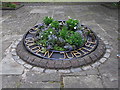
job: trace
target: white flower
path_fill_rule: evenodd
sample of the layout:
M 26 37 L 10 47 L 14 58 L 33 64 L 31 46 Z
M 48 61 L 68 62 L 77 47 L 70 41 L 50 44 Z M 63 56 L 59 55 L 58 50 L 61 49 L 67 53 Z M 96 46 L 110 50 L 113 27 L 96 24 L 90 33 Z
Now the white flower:
M 69 19 L 72 19 L 70 18 L 72 17 L 68 16 Z
M 43 37 L 42 35 L 41 37 Z
M 74 29 L 77 29 L 75 26 Z
M 59 23 L 59 25 L 62 25 L 62 23 Z
M 52 34 L 52 30 L 50 33 Z
M 51 29 L 56 29 L 54 27 Z

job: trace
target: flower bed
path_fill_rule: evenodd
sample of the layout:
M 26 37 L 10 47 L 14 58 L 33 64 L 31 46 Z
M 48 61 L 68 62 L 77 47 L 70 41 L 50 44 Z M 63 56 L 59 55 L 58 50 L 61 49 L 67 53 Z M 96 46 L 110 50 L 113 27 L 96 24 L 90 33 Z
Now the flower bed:
M 43 20 L 43 23 L 36 25 L 28 31 L 25 35 L 23 39 L 25 48 L 30 52 L 35 55 L 43 58 L 59 60 L 63 60 L 63 59 L 67 60 L 78 57 L 82 57 L 88 54 L 93 51 L 97 47 L 98 41 L 96 36 L 94 32 L 89 28 L 84 25 L 80 24 L 80 22 L 79 21 L 75 19 L 71 19 L 71 18 L 66 21 L 62 20 L 57 20 L 59 21 L 52 19 L 54 18 L 49 17 L 45 17 Z
M 64 21 L 60 20 L 60 21 L 53 20 L 53 18 L 49 17 L 45 17 L 43 21 L 44 21 L 44 23 L 40 25 L 35 26 L 39 28 L 39 29 L 36 34 L 35 43 L 38 45 L 42 46 L 44 50 L 44 51 L 49 50 L 63 51 L 67 51 L 75 49 L 78 47 L 79 47 L 83 46 L 87 39 L 87 35 L 85 35 L 89 33 L 89 31 L 85 32 L 86 31 L 83 31 L 82 25 L 81 27 L 78 20 L 69 19 L 68 21 Z
M 15 10 L 23 6 L 25 6 L 20 4 L 21 3 L 15 2 L 2 2 L 4 3 L 0 3 L 2 4 L 0 5 L 2 10 Z

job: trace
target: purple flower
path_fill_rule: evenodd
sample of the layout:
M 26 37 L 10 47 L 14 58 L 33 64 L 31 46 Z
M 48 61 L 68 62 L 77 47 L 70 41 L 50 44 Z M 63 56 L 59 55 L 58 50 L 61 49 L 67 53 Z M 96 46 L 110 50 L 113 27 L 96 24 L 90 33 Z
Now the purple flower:
M 47 48 L 48 50 L 53 48 L 52 47 L 51 45 L 50 45 L 49 44 Z

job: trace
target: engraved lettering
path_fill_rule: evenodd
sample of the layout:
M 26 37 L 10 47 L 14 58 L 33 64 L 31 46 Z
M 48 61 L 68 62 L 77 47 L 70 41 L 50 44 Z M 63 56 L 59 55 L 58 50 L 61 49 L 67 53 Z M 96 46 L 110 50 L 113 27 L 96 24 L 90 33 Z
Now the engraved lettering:
M 25 44 L 29 47 L 35 45 L 35 43 L 33 42 L 29 43 L 29 42 Z
M 49 51 L 46 51 L 44 55 L 45 57 L 47 54 L 49 59 L 53 54 L 53 52 L 51 52 L 51 55 Z
M 91 51 L 93 50 L 91 49 L 89 49 L 84 47 L 82 48 L 90 52 Z
M 66 57 L 66 56 L 65 52 L 61 52 L 59 53 L 64 55 L 64 58 L 58 58 L 61 59 L 65 59 Z
M 27 42 L 34 42 L 34 38 L 30 37 L 29 37 L 24 40 Z
M 36 46 L 30 49 L 34 52 L 38 52 L 40 49 L 40 47 L 38 46 Z
M 38 31 L 35 31 L 29 30 L 29 33 L 33 33 L 33 34 L 37 32 Z
M 65 52 L 67 58 L 75 58 L 74 57 L 74 56 L 71 51 L 70 53 L 72 56 L 70 57 L 67 52 L 66 54 Z
M 96 42 L 86 41 L 88 42 L 84 45 L 91 48 L 92 48 L 94 47 L 90 45 L 95 45 Z
M 82 48 L 77 49 L 83 53 L 84 56 L 86 53 Z
M 81 55 L 81 53 L 75 50 L 76 51 L 72 51 L 72 52 L 75 56 L 76 57 L 80 57 Z

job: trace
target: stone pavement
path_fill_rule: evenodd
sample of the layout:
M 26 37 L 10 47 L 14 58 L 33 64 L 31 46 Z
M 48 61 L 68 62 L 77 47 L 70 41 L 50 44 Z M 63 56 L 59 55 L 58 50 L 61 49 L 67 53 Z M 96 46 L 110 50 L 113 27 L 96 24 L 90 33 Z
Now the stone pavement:
M 111 9 L 104 7 L 100 5 L 91 4 L 91 5 L 61 5 L 39 5 L 35 6 L 31 4 L 29 6 L 28 4 L 23 7 L 17 10 L 4 10 L 2 13 L 2 17 L 0 23 L 2 23 L 2 33 L 0 31 L 0 35 L 2 34 L 2 60 L 0 61 L 0 65 L 2 68 L 2 70 L 0 70 L 0 77 L 2 77 L 2 87 L 5 88 L 118 88 L 118 60 L 117 56 L 118 50 L 118 20 L 118 11 L 115 9 Z M 72 18 L 79 19 L 81 23 L 86 25 L 90 27 L 99 36 L 103 39 L 109 42 L 104 42 L 109 44 L 112 51 L 112 52 L 108 51 L 106 51 L 110 53 L 110 56 L 106 62 L 95 68 L 90 69 L 85 71 L 83 69 L 81 72 L 77 72 L 77 70 L 73 73 L 66 73 L 52 72 L 42 73 L 38 71 L 34 71 L 26 68 L 14 61 L 12 57 L 11 51 L 14 46 L 15 43 L 22 38 L 25 33 L 33 26 L 38 23 L 42 22 L 42 18 L 45 16 L 51 16 L 58 20 L 61 19 L 67 20 L 69 15 Z M 31 67 L 28 64 L 27 67 Z M 22 63 L 24 62 L 19 62 Z

